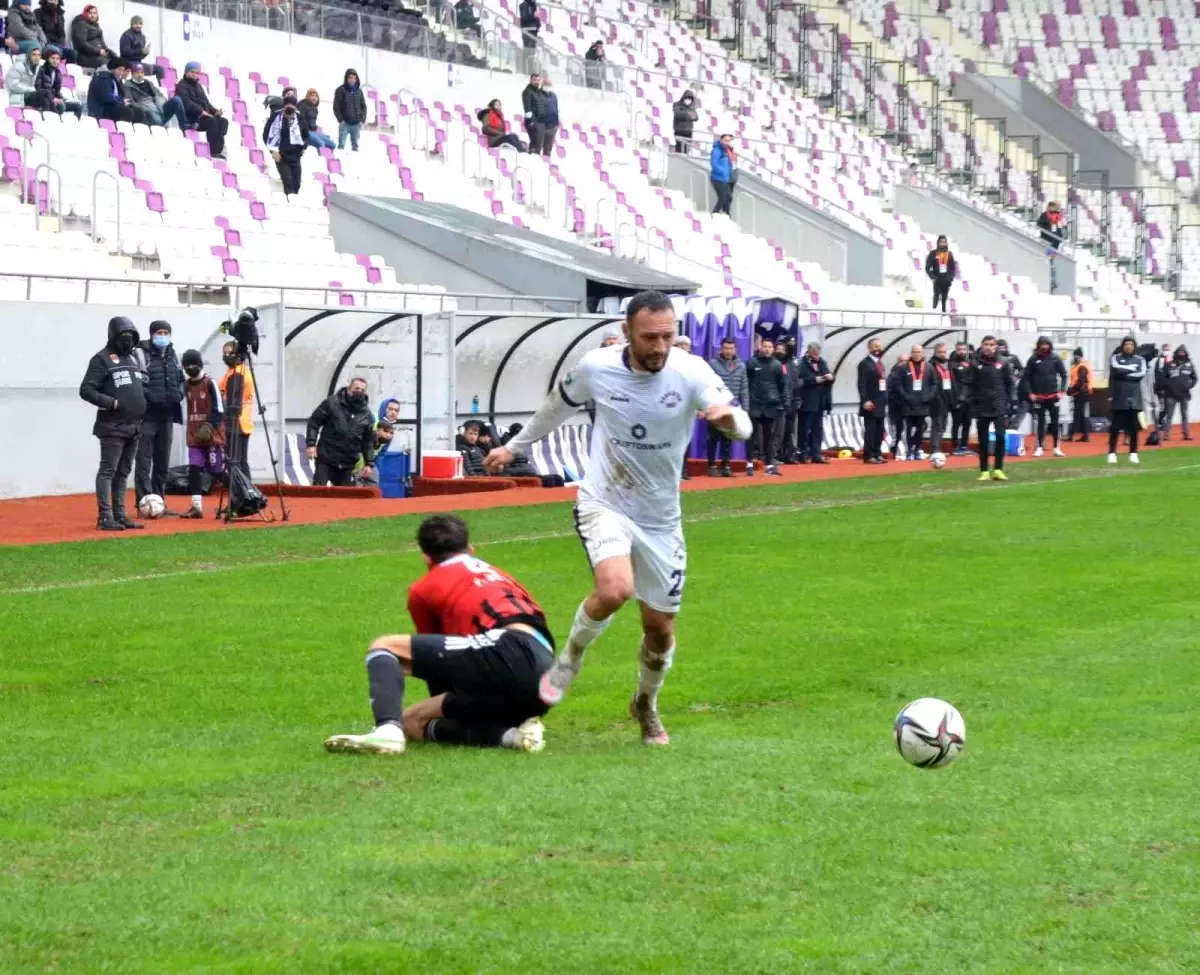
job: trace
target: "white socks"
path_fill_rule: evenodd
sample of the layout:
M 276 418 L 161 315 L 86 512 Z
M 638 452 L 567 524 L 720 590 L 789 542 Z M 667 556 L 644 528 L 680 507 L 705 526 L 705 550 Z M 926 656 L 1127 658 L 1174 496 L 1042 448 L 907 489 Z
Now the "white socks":
M 651 707 L 656 709 L 658 693 L 673 662 L 675 647 L 674 640 L 665 654 L 651 650 L 643 637 L 639 652 L 639 678 L 638 697 L 645 696 Z
M 580 666 L 583 654 L 587 647 L 607 629 L 611 622 L 612 616 L 600 621 L 589 618 L 582 602 L 576 613 L 567 642 L 560 659 L 576 668 Z
M 198 511 L 202 510 L 202 495 L 191 495 L 191 506 Z

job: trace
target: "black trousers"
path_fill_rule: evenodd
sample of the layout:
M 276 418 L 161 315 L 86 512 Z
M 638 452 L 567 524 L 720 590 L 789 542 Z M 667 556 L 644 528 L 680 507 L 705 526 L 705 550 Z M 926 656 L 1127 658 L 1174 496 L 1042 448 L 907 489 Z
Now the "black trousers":
M 1137 419 L 1137 411 L 1128 409 L 1120 410 L 1112 410 L 1109 434 L 1109 453 L 1116 453 L 1119 435 L 1123 432 L 1128 432 L 1130 447 L 1130 454 L 1138 453 L 1138 439 L 1139 427 Z
M 529 141 L 528 153 L 532 154 L 541 154 L 541 150 L 544 136 L 545 127 L 540 123 L 530 120 L 526 120 L 525 126 Z
M 1003 468 L 1006 447 L 1005 438 L 1005 417 L 985 417 L 981 416 L 976 418 L 977 433 L 979 441 L 979 455 L 980 471 L 988 471 L 988 436 L 989 428 L 993 429 L 995 434 L 995 440 L 993 448 L 994 469 L 999 470 Z
M 951 428 L 951 436 L 954 449 L 966 449 L 968 445 L 971 419 L 969 406 L 959 406 L 953 408 L 951 412 L 952 421 Z
M 951 283 L 949 280 L 944 281 L 939 278 L 933 280 L 933 308 L 936 312 L 940 300 L 942 312 L 946 311 L 946 302 Z
M 713 179 L 711 183 L 716 194 L 717 201 L 712 212 L 729 215 L 733 196 L 734 184 L 727 182 L 719 182 Z
M 136 461 L 135 494 L 139 502 L 146 494 L 156 494 L 163 498 L 170 464 L 170 457 L 173 438 L 173 420 L 169 417 L 154 416 L 147 414 L 142 421 L 140 439 Z
M 931 452 L 941 452 L 949 414 L 945 409 L 930 413 L 930 442 Z
M 718 449 L 720 453 L 722 462 L 727 464 L 730 460 L 732 445 L 732 441 L 724 435 L 714 426 L 709 424 L 707 430 L 707 462 L 710 467 L 715 466 Z
M 342 467 L 330 465 L 318 459 L 314 467 L 313 486 L 351 486 L 353 482 L 353 467 Z
M 802 458 L 807 457 L 813 462 L 818 462 L 822 457 L 823 427 L 823 411 L 803 411 L 801 415 L 803 419 L 803 440 L 800 445 L 800 454 Z
M 195 126 L 205 134 L 212 155 L 217 156 L 224 154 L 224 145 L 229 123 L 226 118 L 218 116 L 200 117 Z
M 134 464 L 138 449 L 138 436 L 102 436 L 98 438 L 100 443 L 100 461 L 96 477 L 96 495 L 100 517 L 122 517 L 125 513 L 125 499 L 128 478 Z
M 903 406 L 899 404 L 893 404 L 889 402 L 888 411 L 888 422 L 892 443 L 892 450 L 894 457 L 897 452 L 899 445 L 903 441 L 905 432 L 905 419 L 903 413 Z
M 279 160 L 276 165 L 283 184 L 285 194 L 291 196 L 299 193 L 302 176 L 301 158 L 300 154 L 281 153 Z
M 1090 433 L 1087 413 L 1088 397 L 1085 393 L 1073 397 L 1073 415 L 1069 435 L 1072 439 L 1077 435 L 1081 435 L 1084 441 L 1090 440 Z
M 766 467 L 775 466 L 775 443 L 774 436 L 776 420 L 774 416 L 751 417 L 753 426 L 751 442 L 754 457 L 761 460 Z
M 926 420 L 925 416 L 910 416 L 905 416 L 905 433 L 909 460 L 915 459 L 923 441 Z
M 1047 422 L 1053 441 L 1054 448 L 1060 445 L 1060 425 L 1059 406 L 1057 400 L 1036 403 L 1035 407 L 1037 447 L 1041 448 L 1047 431 Z
M 864 437 L 863 460 L 882 459 L 882 444 L 884 435 L 885 419 L 872 411 L 863 413 L 864 423 Z

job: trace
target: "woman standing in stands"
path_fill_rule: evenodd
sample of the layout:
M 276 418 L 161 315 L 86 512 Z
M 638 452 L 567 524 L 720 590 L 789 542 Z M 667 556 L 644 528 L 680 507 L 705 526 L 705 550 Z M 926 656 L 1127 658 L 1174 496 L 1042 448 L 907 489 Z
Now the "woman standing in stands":
M 936 249 L 928 253 L 925 265 L 925 271 L 933 286 L 933 308 L 936 312 L 940 300 L 943 314 L 947 311 L 946 303 L 951 284 L 956 277 L 957 267 L 953 254 L 949 251 L 947 239 L 944 235 L 937 237 Z
M 1131 463 L 1139 464 L 1138 449 L 1139 414 L 1144 410 L 1142 382 L 1147 372 L 1146 360 L 1137 353 L 1137 343 L 1134 337 L 1127 336 L 1112 356 L 1109 364 L 1111 399 L 1111 419 L 1109 433 L 1109 451 L 1107 460 L 1109 464 L 1117 464 L 1117 446 L 1120 433 L 1127 432 L 1130 445 L 1129 459 Z
M 299 193 L 302 176 L 301 158 L 308 143 L 308 131 L 304 116 L 298 109 L 295 93 L 290 91 L 284 98 L 281 108 L 273 113 L 267 123 L 263 133 L 264 142 L 277 166 L 285 194 L 290 197 Z

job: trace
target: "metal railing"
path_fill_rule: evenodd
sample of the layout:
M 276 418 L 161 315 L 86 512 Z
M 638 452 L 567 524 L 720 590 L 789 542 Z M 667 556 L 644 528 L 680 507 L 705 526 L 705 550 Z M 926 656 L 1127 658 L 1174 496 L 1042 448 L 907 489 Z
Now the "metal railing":
M 93 176 L 92 185 L 92 205 L 91 214 L 92 228 L 91 237 L 94 244 L 100 240 L 100 222 L 98 214 L 99 182 L 103 178 L 112 180 L 115 190 L 115 230 L 117 247 L 115 253 L 122 253 L 121 187 L 120 179 L 114 174 L 105 170 L 97 170 Z
M 831 309 L 802 309 L 801 314 L 808 314 L 815 317 L 819 323 L 827 328 L 834 327 L 889 329 L 942 329 L 947 328 L 985 331 L 1017 331 L 1037 333 L 1039 326 L 1038 318 L 1006 315 L 952 314 L 914 310 L 894 311 Z

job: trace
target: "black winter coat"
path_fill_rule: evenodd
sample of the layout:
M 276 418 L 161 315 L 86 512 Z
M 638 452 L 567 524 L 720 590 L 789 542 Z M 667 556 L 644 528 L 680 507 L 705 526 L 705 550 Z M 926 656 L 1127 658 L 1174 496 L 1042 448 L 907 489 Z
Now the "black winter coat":
M 104 39 L 103 33 L 99 23 L 92 23 L 85 18 L 82 13 L 72 19 L 70 32 L 71 40 L 71 46 L 77 53 L 93 59 L 101 57 L 100 52 L 101 48 L 107 51 L 111 51 Z
M 957 265 L 952 252 L 947 252 L 947 262 L 942 272 L 937 249 L 929 251 L 925 264 L 925 272 L 932 282 L 943 281 L 948 284 L 957 277 Z
M 959 358 L 956 353 L 951 359 L 952 393 L 952 408 L 970 407 L 971 387 L 972 364 L 969 357 Z
M 322 402 L 311 415 L 306 428 L 306 446 L 317 446 L 317 460 L 334 467 L 353 468 L 361 455 L 365 464 L 373 464 L 375 452 L 375 418 L 367 405 L 357 409 L 348 402 L 348 389 L 343 388 Z
M 694 131 L 694 124 L 697 118 L 696 104 L 694 96 L 690 98 L 686 95 L 673 104 L 673 132 L 676 137 L 686 139 L 691 139 Z
M 546 97 L 542 89 L 529 84 L 522 90 L 522 105 L 526 121 L 538 122 L 546 116 Z
M 793 382 L 799 394 L 794 403 L 795 408 L 804 412 L 826 412 L 832 410 L 832 384 L 820 381 L 822 377 L 831 372 L 826 361 L 821 357 L 814 363 L 807 355 L 798 359 L 798 375 Z
M 929 373 L 928 380 L 930 387 L 929 403 L 931 415 L 943 415 L 953 408 L 955 402 L 954 379 L 953 372 L 949 360 L 940 361 L 934 358 L 929 360 Z
M 145 383 L 147 378 L 134 351 L 127 355 L 120 355 L 116 350 L 117 331 L 110 322 L 108 344 L 91 358 L 80 387 L 80 397 L 98 408 L 92 434 L 98 437 L 110 436 L 133 437 L 139 434 L 146 407 Z
M 307 147 L 307 141 L 310 130 L 306 122 L 304 113 L 298 110 L 297 115 L 299 142 L 294 145 L 291 140 L 291 129 L 285 118 L 280 127 L 278 152 L 283 156 L 294 159 L 300 157 Z M 282 111 L 270 114 L 262 133 L 264 147 L 268 143 L 271 129 L 277 117 L 281 115 Z
M 898 397 L 903 406 L 903 416 L 922 417 L 929 415 L 935 371 L 928 361 L 923 360 L 919 363 L 908 363 L 901 368 L 897 383 Z
M 881 359 L 868 355 L 859 362 L 857 370 L 857 387 L 860 406 L 858 411 L 861 416 L 871 415 L 881 419 L 885 416 L 887 404 L 886 375 Z M 869 402 L 875 406 L 871 411 L 864 410 L 864 405 Z M 884 383 L 884 388 L 879 387 L 882 379 Z
M 1161 373 L 1162 394 L 1178 401 L 1189 401 L 1191 397 L 1191 391 L 1197 382 L 1196 367 L 1189 358 L 1182 360 L 1177 358 L 1169 364 L 1163 367 Z
M 181 404 L 184 396 L 184 375 L 173 345 L 162 351 L 154 347 L 151 341 L 145 341 L 138 345 L 146 375 L 145 390 L 147 414 L 157 417 L 168 417 L 180 425 L 184 422 Z
M 352 90 L 344 84 L 335 90 L 333 101 L 333 111 L 335 119 L 340 123 L 353 124 L 363 124 L 367 118 L 367 108 L 366 101 L 361 84 Z
M 886 382 L 886 391 L 888 411 L 892 416 L 904 416 L 904 404 L 901 385 L 901 375 L 908 368 L 907 364 L 897 364 L 889 371 Z
M 782 364 L 773 357 L 764 359 L 756 355 L 746 362 L 748 411 L 752 418 L 763 418 L 774 419 L 783 408 L 787 398 L 787 378 Z
M 319 128 L 318 119 L 319 109 L 319 105 L 313 105 L 305 99 L 300 101 L 297 106 L 298 113 L 307 132 L 315 131 Z
M 66 27 L 64 13 L 61 6 L 48 4 L 42 1 L 34 15 L 46 38 L 47 44 L 57 46 L 61 49 L 66 46 Z
M 536 34 L 540 31 L 541 22 L 538 16 L 538 8 L 535 0 L 522 0 L 518 7 L 519 25 L 522 31 L 527 33 Z
M 1067 386 L 1068 378 L 1066 367 L 1062 359 L 1052 353 L 1044 357 L 1035 352 L 1028 361 L 1025 367 L 1023 376 L 1025 387 L 1030 395 L 1046 396 L 1065 391 Z
M 212 114 L 214 110 L 203 87 L 198 79 L 194 80 L 181 76 L 176 83 L 174 94 L 182 100 L 189 123 L 194 125 L 203 113 Z
M 1109 365 L 1109 375 L 1111 394 L 1111 410 L 1144 410 L 1142 382 L 1147 372 L 1146 361 L 1139 354 L 1126 355 L 1119 351 L 1111 357 Z
M 989 359 L 981 355 L 972 363 L 970 374 L 971 411 L 974 416 L 992 419 L 1007 416 L 1010 404 L 1016 393 L 1016 382 L 1011 365 L 1005 357 L 998 354 Z

